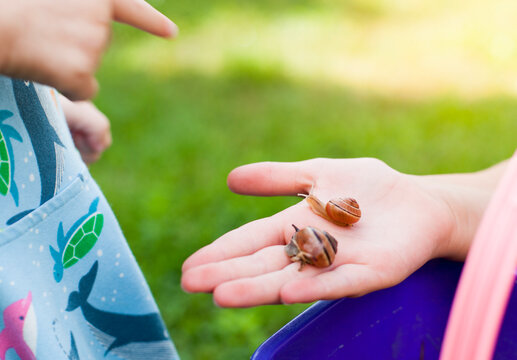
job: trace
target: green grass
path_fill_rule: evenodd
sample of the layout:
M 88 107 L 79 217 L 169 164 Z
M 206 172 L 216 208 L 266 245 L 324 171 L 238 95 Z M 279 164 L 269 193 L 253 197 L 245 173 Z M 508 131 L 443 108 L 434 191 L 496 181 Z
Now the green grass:
M 472 102 L 445 97 L 418 102 L 407 102 L 359 94 L 350 89 L 326 84 L 300 81 L 284 76 L 283 70 L 251 61 L 233 61 L 216 74 L 189 72 L 152 76 L 144 69 L 128 69 L 121 65 L 119 53 L 138 36 L 133 30 L 117 27 L 114 49 L 107 56 L 99 74 L 102 89 L 95 103 L 111 118 L 114 142 L 112 147 L 91 170 L 113 207 L 132 249 L 148 280 L 172 336 L 183 359 L 247 359 L 259 344 L 306 307 L 306 305 L 260 307 L 249 309 L 221 309 L 214 306 L 211 297 L 205 294 L 186 294 L 180 289 L 181 264 L 187 256 L 231 229 L 257 218 L 268 216 L 296 202 L 293 198 L 257 198 L 234 195 L 226 187 L 226 175 L 234 166 L 257 161 L 294 161 L 317 157 L 378 157 L 400 171 L 420 174 L 471 171 L 481 169 L 510 156 L 516 147 L 517 105 L 511 98 L 493 98 Z M 181 20 L 193 27 L 205 14 L 200 10 L 204 2 L 197 1 L 195 9 L 188 13 L 189 3 L 169 5 L 171 15 L 178 7 Z M 269 1 L 259 9 L 266 13 L 269 5 L 289 11 L 312 1 Z M 207 11 L 216 6 L 230 6 L 228 1 L 211 2 Z M 251 1 L 245 6 L 260 6 Z

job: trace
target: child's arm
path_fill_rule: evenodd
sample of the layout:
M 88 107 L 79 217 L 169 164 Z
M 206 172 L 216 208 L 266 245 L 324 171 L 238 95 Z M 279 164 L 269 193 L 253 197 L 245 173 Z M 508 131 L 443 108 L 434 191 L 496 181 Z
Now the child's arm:
M 334 299 L 346 296 L 356 296 L 397 284 L 429 260 L 438 257 L 461 259 L 465 257 L 476 229 L 492 193 L 505 168 L 505 162 L 484 171 L 468 174 L 417 176 L 402 174 L 376 159 L 349 159 L 343 160 L 315 159 L 296 163 L 261 163 L 248 165 L 235 169 L 228 177 L 229 188 L 236 193 L 262 196 L 307 194 L 313 185 L 315 195 L 325 202 L 331 198 L 341 196 L 353 197 L 358 201 L 363 213 L 361 220 L 352 227 L 339 227 L 314 214 L 305 200 L 271 217 L 252 222 L 226 234 L 187 259 L 183 266 L 182 286 L 188 292 L 213 292 L 215 302 L 221 306 L 238 307 L 277 303 L 311 302 L 320 299 Z M 329 232 L 338 240 L 338 251 L 333 265 L 329 268 L 319 269 L 307 265 L 301 272 L 297 263 L 291 263 L 283 249 L 294 232 L 291 224 L 301 227 L 311 225 Z
M 112 140 L 110 128 L 110 123 L 107 117 L 95 107 L 93 103 L 86 101 L 72 102 L 60 94 L 60 100 L 66 120 L 74 141 L 75 146 L 79 151 L 84 162 L 88 164 L 96 162 L 104 151 L 111 145 Z
M 74 100 L 91 98 L 96 92 L 98 86 L 93 74 L 100 63 L 100 58 L 108 43 L 110 35 L 111 21 L 123 22 L 160 37 L 173 37 L 177 31 L 176 25 L 143 0 L 0 0 L 0 73 L 12 77 L 35 81 L 55 87 L 69 98 Z

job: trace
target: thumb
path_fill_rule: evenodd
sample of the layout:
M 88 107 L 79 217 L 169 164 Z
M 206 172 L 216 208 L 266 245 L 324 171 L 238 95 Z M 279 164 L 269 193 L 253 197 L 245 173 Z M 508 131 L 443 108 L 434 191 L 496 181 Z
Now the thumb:
M 293 195 L 309 191 L 314 183 L 314 178 L 310 170 L 311 167 L 307 161 L 289 163 L 285 162 L 264 162 L 245 165 L 232 170 L 228 176 L 227 182 L 230 190 L 236 193 L 249 195 L 264 196 Z

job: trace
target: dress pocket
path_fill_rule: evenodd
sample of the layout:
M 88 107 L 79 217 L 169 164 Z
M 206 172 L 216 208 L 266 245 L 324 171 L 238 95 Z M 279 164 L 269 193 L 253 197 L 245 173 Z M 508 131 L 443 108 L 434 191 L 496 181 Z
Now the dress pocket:
M 79 174 L 71 183 L 51 199 L 12 225 L 1 231 L 0 232 L 0 248 L 6 244 L 21 237 L 35 227 L 46 221 L 49 217 L 51 215 L 57 211 L 79 194 L 85 187 L 86 179 L 89 175 Z
M 177 355 L 146 282 L 129 248 L 115 217 L 101 191 L 88 173 L 79 176 L 52 199 L 0 233 L 0 311 L 3 315 L 0 319 L 0 359 L 3 349 L 14 348 L 19 355 L 23 350 L 40 360 L 51 360 L 77 358 L 107 359 L 142 359 L 165 360 L 176 359 Z M 10 338 L 2 337 L 9 332 Z M 16 329 L 23 330 L 15 334 Z

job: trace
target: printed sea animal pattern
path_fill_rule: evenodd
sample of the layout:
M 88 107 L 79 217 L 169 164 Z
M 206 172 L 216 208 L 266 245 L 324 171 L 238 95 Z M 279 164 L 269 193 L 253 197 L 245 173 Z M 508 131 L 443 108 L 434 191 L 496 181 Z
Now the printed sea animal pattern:
M 16 183 L 12 180 L 13 178 L 15 168 L 14 157 L 12 148 L 11 139 L 17 140 L 18 142 L 22 142 L 22 139 L 18 132 L 11 126 L 2 123 L 10 117 L 12 117 L 13 113 L 6 110 L 0 110 L 0 194 L 4 196 L 11 192 L 15 205 L 17 205 L 19 197 Z
M 31 339 L 36 346 L 29 345 L 38 360 L 54 360 L 74 358 L 85 359 L 157 359 L 177 359 L 177 354 L 145 280 L 128 246 L 108 204 L 95 183 L 88 174 L 78 177 L 64 190 L 27 216 L 0 233 L 0 311 L 4 311 L 12 304 L 27 297 L 30 292 L 37 329 Z M 62 224 L 62 237 L 72 239 L 81 227 L 95 230 L 95 224 L 88 226 L 90 219 L 95 219 L 102 214 L 104 224 L 94 245 L 83 254 L 81 259 L 65 270 L 60 282 L 56 282 L 54 272 L 56 261 L 49 249 L 56 246 L 56 237 Z M 6 359 L 19 359 L 12 347 L 7 350 Z M 0 319 L 0 331 L 10 328 L 10 323 Z M 74 340 L 72 345 L 71 332 Z
M 56 282 L 60 282 L 63 276 L 64 269 L 71 267 L 86 255 L 93 247 L 97 241 L 101 233 L 103 226 L 104 218 L 102 214 L 96 211 L 99 200 L 98 196 L 90 205 L 88 213 L 77 220 L 65 235 L 63 229 L 63 223 L 60 222 L 57 235 L 58 251 L 50 245 L 50 252 L 55 262 L 54 269 L 54 277 Z
M 75 152 L 66 131 L 58 126 L 54 128 L 62 145 L 55 143 L 56 159 L 63 158 L 64 169 L 58 189 L 52 197 L 40 204 L 41 193 L 37 159 L 32 146 L 24 146 L 33 143 L 16 109 L 9 105 L 15 103 L 12 86 L 0 78 L 0 108 L 14 113 L 2 122 L 13 128 L 20 135 L 22 142 L 10 137 L 15 163 L 14 181 L 19 189 L 19 205 L 15 206 L 12 194 L 0 195 L 2 221 L 26 209 L 33 209 L 20 219 L 0 230 L 0 332 L 0 360 L 29 359 L 47 360 L 78 359 L 136 360 L 141 359 L 178 359 L 177 353 L 162 320 L 149 288 L 126 242 L 116 219 L 105 198 L 83 164 L 72 164 Z M 34 173 L 34 190 L 28 180 L 21 175 Z M 44 112 L 50 113 L 46 107 L 55 107 L 50 96 Z M 13 211 L 6 216 L 3 206 L 10 206 Z M 65 123 L 51 120 L 52 126 Z M 72 167 L 77 172 L 70 176 Z M 41 95 L 36 91 L 37 98 L 42 99 Z M 27 197 L 32 194 L 32 203 Z
M 99 266 L 97 260 L 88 272 L 81 279 L 78 286 L 78 290 L 70 294 L 66 311 L 71 312 L 80 308 L 85 319 L 96 333 L 99 341 L 106 346 L 105 356 L 112 353 L 126 359 L 143 359 L 150 358 L 158 360 L 175 358 L 174 350 L 170 345 L 167 331 L 163 322 L 157 312 L 133 314 L 113 312 L 92 304 L 88 299 L 96 283 Z
M 72 332 L 70 333 L 71 337 L 71 341 L 70 350 L 68 354 L 68 356 L 69 360 L 78 360 L 80 359 L 78 353 L 75 341 L 75 339 Z
M 86 169 L 74 145 L 56 96 L 55 90 L 35 83 L 15 80 L 0 76 L 0 232 L 19 220 L 56 195 Z
M 0 359 L 6 359 L 6 354 L 8 350 L 13 349 L 20 359 L 27 360 L 36 359 L 35 355 L 37 342 L 37 330 L 36 319 L 32 303 L 32 295 L 30 291 L 26 298 L 18 300 L 6 307 L 3 313 L 4 327 L 0 334 Z

